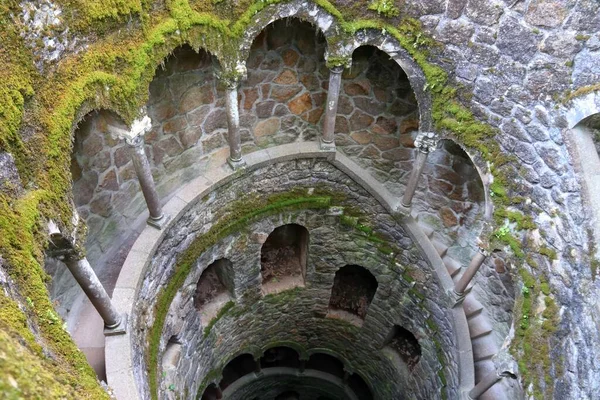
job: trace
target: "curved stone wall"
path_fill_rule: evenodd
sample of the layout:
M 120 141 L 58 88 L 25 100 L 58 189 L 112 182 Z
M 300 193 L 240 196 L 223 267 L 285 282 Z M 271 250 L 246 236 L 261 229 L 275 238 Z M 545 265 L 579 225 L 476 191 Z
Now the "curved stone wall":
M 182 343 L 182 355 L 176 369 L 180 373 L 163 376 L 159 369 L 160 393 L 189 396 L 216 378 L 225 361 L 250 345 L 261 347 L 265 344 L 292 341 L 308 349 L 317 347 L 331 349 L 343 355 L 353 370 L 362 374 L 374 389 L 377 398 L 401 398 L 402 393 L 411 393 L 418 398 L 435 398 L 443 391 L 450 397 L 456 396 L 458 389 L 458 364 L 452 316 L 439 293 L 443 292 L 430 268 L 403 229 L 379 203 L 346 175 L 325 161 L 300 160 L 275 164 L 241 176 L 200 199 L 170 227 L 154 254 L 136 297 L 134 363 L 140 383 L 147 382 L 143 370 L 156 367 L 147 363 L 149 326 L 158 323 L 147 310 L 153 310 L 161 289 L 167 286 L 176 270 L 177 256 L 184 253 L 198 238 L 211 234 L 211 227 L 236 210 L 230 207 L 262 197 L 302 188 L 295 196 L 328 196 L 335 200 L 330 206 L 343 206 L 347 213 L 341 216 L 339 209 L 280 211 L 273 215 L 240 227 L 240 231 L 222 239 L 202 252 L 171 303 L 157 353 L 161 355 L 168 339 L 175 334 Z M 260 279 L 260 253 L 262 242 L 274 228 L 289 223 L 296 223 L 306 227 L 310 235 L 305 286 L 262 297 Z M 379 286 L 362 326 L 325 317 L 335 271 L 346 264 L 361 265 L 369 269 L 379 281 Z M 202 321 L 191 300 L 196 283 L 205 267 L 218 258 L 227 258 L 234 264 L 235 302 L 214 321 Z M 381 349 L 394 324 L 403 326 L 417 336 L 423 352 L 420 362 L 411 372 L 401 363 L 394 365 Z M 360 210 L 356 224 L 351 210 Z

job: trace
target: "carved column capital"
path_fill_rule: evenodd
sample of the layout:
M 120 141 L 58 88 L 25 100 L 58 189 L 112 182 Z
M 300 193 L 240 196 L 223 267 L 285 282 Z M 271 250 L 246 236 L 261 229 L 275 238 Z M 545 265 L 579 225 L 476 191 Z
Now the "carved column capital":
M 124 140 L 129 146 L 139 146 L 143 141 L 143 136 L 151 129 L 152 123 L 151 119 L 146 115 L 143 116 L 133 121 L 133 122 L 129 128 L 112 125 L 108 124 L 108 131 L 113 138 Z
M 337 65 L 329 68 L 330 69 L 330 73 L 335 74 L 342 74 L 345 68 L 343 65 Z
M 227 69 L 215 68 L 215 74 L 217 79 L 228 89 L 233 90 L 237 89 L 239 85 L 242 80 L 246 79 L 247 75 L 247 70 L 246 66 L 244 62 L 238 62 L 234 68 Z
M 414 142 L 415 146 L 420 151 L 424 153 L 429 153 L 434 151 L 437 147 L 438 143 L 438 139 L 435 134 L 436 133 L 430 132 L 425 132 L 419 131 L 419 132 Z

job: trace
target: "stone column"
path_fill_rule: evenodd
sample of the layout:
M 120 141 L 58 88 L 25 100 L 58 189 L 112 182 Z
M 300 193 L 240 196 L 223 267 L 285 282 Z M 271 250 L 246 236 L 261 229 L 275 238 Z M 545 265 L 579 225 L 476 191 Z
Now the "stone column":
M 306 366 L 307 360 L 301 359 L 299 361 L 299 371 L 300 373 L 304 373 Z
M 101 283 L 86 258 L 82 257 L 75 253 L 70 253 L 61 257 L 64 262 L 95 308 L 103 319 L 105 327 L 105 334 L 110 335 L 125 333 L 125 317 L 119 314 Z
M 230 155 L 228 158 L 228 162 L 233 169 L 236 169 L 244 166 L 246 162 L 242 159 L 241 144 L 241 140 L 239 128 L 239 111 L 238 92 L 239 80 L 230 79 L 228 80 L 223 80 L 226 87 L 226 108 L 228 128 L 228 141 L 230 149 Z
M 262 372 L 261 364 L 260 363 L 260 359 L 255 359 L 254 361 L 255 363 L 254 371 L 257 375 L 258 374 Z
M 164 214 L 160 202 L 160 198 L 156 190 L 156 186 L 151 171 L 150 165 L 144 149 L 144 141 L 143 136 L 151 127 L 151 121 L 148 115 L 134 121 L 130 129 L 126 130 L 115 126 L 109 126 L 109 130 L 112 136 L 125 140 L 129 147 L 129 151 L 143 195 L 145 199 L 149 212 L 148 224 L 159 229 L 163 227 L 168 219 Z
M 415 140 L 415 146 L 418 150 L 417 156 L 402 200 L 402 206 L 409 208 L 410 207 L 423 169 L 429 153 L 435 150 L 437 146 L 437 139 L 434 133 L 430 132 L 419 132 Z
M 455 294 L 459 296 L 459 297 L 463 296 L 465 291 L 472 280 L 489 254 L 485 249 L 479 248 L 478 252 L 472 259 L 467 269 L 463 274 L 459 280 L 455 285 L 454 290 Z
M 328 151 L 335 150 L 335 126 L 341 82 L 341 77 L 344 67 L 342 66 L 336 66 L 331 68 L 330 67 L 329 84 L 325 114 L 325 115 L 321 140 L 321 150 Z

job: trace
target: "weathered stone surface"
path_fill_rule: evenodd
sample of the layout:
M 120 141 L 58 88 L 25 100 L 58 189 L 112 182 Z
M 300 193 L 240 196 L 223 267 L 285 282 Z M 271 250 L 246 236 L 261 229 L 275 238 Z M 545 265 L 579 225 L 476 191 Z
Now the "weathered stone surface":
M 271 118 L 266 120 L 258 122 L 254 130 L 254 136 L 257 137 L 268 136 L 273 135 L 279 130 L 280 126 L 280 122 L 278 118 Z
M 275 83 L 283 85 L 292 85 L 297 83 L 298 79 L 297 75 L 295 71 L 288 69 L 284 69 L 274 81 L 274 83 Z
M 14 195 L 18 194 L 22 190 L 22 186 L 18 172 L 16 168 L 13 156 L 9 153 L 4 152 L 0 152 L 0 192 L 10 195 Z
M 492 25 L 497 22 L 504 11 L 503 5 L 500 1 L 494 0 L 495 1 L 479 0 L 469 0 L 466 9 L 466 16 L 476 23 L 484 25 Z
M 299 86 L 274 86 L 271 91 L 270 98 L 278 102 L 284 102 L 290 99 L 300 92 L 303 89 Z
M 522 24 L 516 18 L 508 17 L 502 20 L 499 27 L 498 38 L 496 45 L 500 51 L 517 61 L 525 63 L 529 62 L 533 57 L 537 49 L 541 36 Z
M 304 113 L 312 108 L 312 101 L 311 97 L 309 93 L 305 93 L 288 102 L 288 106 L 289 110 L 294 114 L 298 115 Z
M 225 110 L 221 109 L 218 109 L 213 111 L 207 116 L 205 121 L 203 125 L 203 129 L 205 133 L 210 133 L 218 129 L 227 129 L 227 119 Z
M 179 107 L 179 112 L 186 113 L 202 105 L 210 104 L 214 102 L 214 96 L 213 92 L 212 85 L 208 84 L 210 85 L 196 86 L 191 88 L 182 96 Z
M 563 2 L 554 0 L 535 0 L 529 3 L 525 16 L 525 20 L 530 24 L 538 26 L 551 27 L 559 26 L 565 18 L 567 14 L 567 10 Z

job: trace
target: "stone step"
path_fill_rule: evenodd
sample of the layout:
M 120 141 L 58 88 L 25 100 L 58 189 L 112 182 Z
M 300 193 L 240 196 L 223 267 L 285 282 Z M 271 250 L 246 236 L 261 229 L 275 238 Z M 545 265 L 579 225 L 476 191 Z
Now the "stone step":
M 419 226 L 423 232 L 430 240 L 434 233 L 434 230 L 431 228 L 427 226 L 419 224 Z
M 460 263 L 452 258 L 446 256 L 442 259 L 451 277 L 455 280 L 454 277 L 458 278 L 458 275 L 462 268 Z
M 485 316 L 481 313 L 476 316 L 468 320 L 468 323 L 470 334 L 471 339 L 476 339 L 483 336 L 490 334 L 493 330 L 492 326 Z
M 498 347 L 496 344 L 492 335 L 488 335 L 471 340 L 472 344 L 474 358 L 475 362 L 492 358 L 498 351 Z
M 493 386 L 485 392 L 480 396 L 479 395 L 478 400 L 510 400 L 506 392 L 506 390 L 503 386 L 501 382 L 499 382 Z
M 442 258 L 445 256 L 448 249 L 448 247 L 444 244 L 434 239 L 433 238 L 432 243 L 437 252 L 440 256 Z
M 475 384 L 482 380 L 488 374 L 495 370 L 495 365 L 492 359 L 485 359 L 474 363 L 474 367 L 475 371 Z
M 483 311 L 483 305 L 472 295 L 467 295 L 463 302 L 463 308 L 467 319 L 475 318 L 478 315 Z

